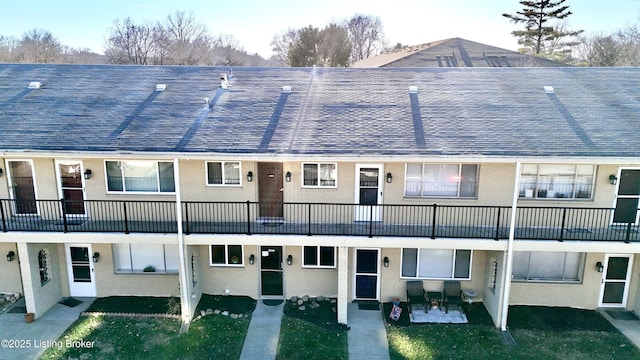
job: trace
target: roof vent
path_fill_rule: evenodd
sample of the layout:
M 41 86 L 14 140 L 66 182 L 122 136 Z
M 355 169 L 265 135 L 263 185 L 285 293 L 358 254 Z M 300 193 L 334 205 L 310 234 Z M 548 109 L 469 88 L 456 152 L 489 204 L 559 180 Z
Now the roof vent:
M 224 74 L 220 74 L 220 79 L 221 81 L 220 88 L 225 89 L 229 88 L 228 87 L 228 78 L 226 73 L 222 73 Z
M 40 89 L 42 85 L 42 83 L 41 82 L 37 82 L 33 81 L 35 82 L 30 82 L 28 86 L 28 89 Z
M 413 94 L 418 93 L 418 87 L 416 86 L 409 86 L 409 91 L 410 95 L 412 92 Z
M 544 90 L 546 92 L 544 93 L 551 94 L 555 92 L 554 87 L 550 86 L 544 86 Z
M 155 88 L 155 91 L 160 92 L 164 91 L 166 88 L 166 84 L 157 84 Z
M 283 86 L 282 89 L 282 93 L 291 93 L 292 89 L 291 86 Z

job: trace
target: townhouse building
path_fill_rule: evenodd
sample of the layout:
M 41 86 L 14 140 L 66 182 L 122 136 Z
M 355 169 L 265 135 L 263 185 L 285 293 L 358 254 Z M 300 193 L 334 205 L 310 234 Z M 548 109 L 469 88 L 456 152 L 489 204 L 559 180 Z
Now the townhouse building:
M 28 311 L 40 316 L 63 297 L 102 297 L 118 295 L 180 296 L 183 322 L 190 322 L 201 294 L 244 295 L 263 300 L 305 295 L 337 297 L 337 322 L 348 323 L 346 303 L 361 300 L 389 302 L 395 296 L 404 298 L 407 280 L 421 280 L 426 290 L 440 291 L 445 280 L 460 280 L 463 290 L 473 290 L 497 325 L 505 328 L 508 305 L 568 306 L 578 308 L 619 307 L 640 312 L 639 286 L 640 264 L 633 259 L 639 251 L 640 145 L 640 68 L 392 68 L 380 69 L 91 66 L 87 65 L 0 65 L 0 218 L 1 292 L 23 292 Z

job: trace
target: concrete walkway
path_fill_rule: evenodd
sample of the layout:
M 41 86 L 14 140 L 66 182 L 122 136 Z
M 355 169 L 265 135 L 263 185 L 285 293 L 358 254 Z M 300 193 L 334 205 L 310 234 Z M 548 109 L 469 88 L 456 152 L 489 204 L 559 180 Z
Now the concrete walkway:
M 348 332 L 348 350 L 349 360 L 390 360 L 388 343 L 385 326 L 382 316 L 382 311 L 366 310 L 358 310 L 358 303 L 349 303 L 347 308 L 348 324 L 350 328 Z
M 262 301 L 258 300 L 256 307 L 252 315 L 250 323 L 243 346 L 240 358 L 242 360 L 271 360 L 275 359 L 277 351 L 280 329 L 284 306 L 285 302 L 275 306 L 270 306 L 264 305 Z
M 57 346 L 66 346 L 66 344 L 56 342 L 59 336 L 79 317 L 80 313 L 86 310 L 96 298 L 76 298 L 84 302 L 74 307 L 70 307 L 60 304 L 56 304 L 40 318 L 31 323 L 26 323 L 24 319 L 24 313 L 13 313 L 5 312 L 0 315 L 0 339 L 2 342 L 0 349 L 0 359 L 4 360 L 15 359 L 37 359 L 48 347 Z M 22 303 L 18 302 L 13 306 L 24 306 L 24 300 L 22 299 Z
M 614 318 L 609 315 L 606 310 L 600 309 L 599 311 L 602 316 L 606 319 L 632 342 L 636 347 L 640 349 L 640 320 L 636 318 L 627 320 L 617 319 Z

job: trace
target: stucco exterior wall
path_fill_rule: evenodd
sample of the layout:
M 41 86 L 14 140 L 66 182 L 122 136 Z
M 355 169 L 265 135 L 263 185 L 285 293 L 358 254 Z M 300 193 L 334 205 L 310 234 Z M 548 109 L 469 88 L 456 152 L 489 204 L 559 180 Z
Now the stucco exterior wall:
M 200 260 L 200 278 L 202 292 L 206 294 L 218 295 L 225 294 L 225 290 L 229 288 L 229 295 L 237 295 L 248 296 L 255 299 L 259 298 L 259 283 L 260 279 L 259 264 L 259 252 L 256 246 L 249 245 L 244 247 L 244 254 L 243 267 L 210 266 L 209 251 L 208 246 L 192 246 L 198 250 L 198 256 Z M 254 265 L 249 265 L 249 255 L 254 254 L 256 258 Z
M 65 268 L 65 264 L 59 261 L 62 245 L 54 244 L 50 244 L 35 243 L 25 245 L 27 256 L 21 251 L 22 261 L 28 260 L 27 264 L 29 277 L 25 284 L 25 297 L 31 300 L 26 302 L 27 306 L 27 312 L 33 312 L 37 319 L 45 313 L 63 297 L 62 283 L 61 279 L 66 275 L 66 271 L 60 271 Z M 43 249 L 47 254 L 47 263 L 49 279 L 46 283 L 41 284 L 38 262 L 38 253 Z
M 18 251 L 15 243 L 0 243 L 0 275 L 0 293 L 19 293 L 24 296 L 21 278 Z M 6 256 L 10 251 L 13 251 L 15 255 L 14 260 L 10 262 L 6 260 Z
M 284 264 L 284 279 L 285 293 L 286 297 L 307 295 L 314 297 L 320 295 L 328 297 L 336 297 L 338 293 L 338 277 L 337 268 L 329 269 L 324 269 L 306 268 L 302 267 L 302 247 L 296 246 L 287 246 L 285 257 L 289 254 L 293 255 L 294 260 L 291 266 Z M 336 263 L 337 261 L 337 250 L 336 252 Z

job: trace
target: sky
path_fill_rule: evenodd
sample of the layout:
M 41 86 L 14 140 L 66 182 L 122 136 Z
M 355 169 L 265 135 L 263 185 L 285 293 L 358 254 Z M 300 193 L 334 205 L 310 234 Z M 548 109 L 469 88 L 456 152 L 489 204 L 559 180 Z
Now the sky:
M 98 53 L 103 53 L 106 39 L 115 20 L 130 17 L 136 24 L 149 24 L 165 20 L 168 15 L 180 11 L 193 14 L 197 21 L 206 26 L 211 35 L 229 34 L 235 38 L 243 49 L 252 54 L 257 53 L 266 58 L 272 55 L 270 44 L 273 36 L 289 28 L 300 28 L 310 25 L 320 28 L 357 14 L 376 16 L 381 19 L 388 44 L 416 45 L 456 37 L 513 50 L 518 48 L 517 41 L 510 32 L 521 28 L 500 15 L 505 12 L 512 14 L 522 8 L 518 0 L 313 0 L 96 0 L 0 0 L 0 35 L 20 38 L 28 30 L 36 29 L 49 31 L 61 44 L 77 48 L 86 48 Z M 628 25 L 640 23 L 640 0 L 566 0 L 573 14 L 566 19 L 565 27 L 574 30 L 582 29 L 588 34 L 599 32 L 609 33 Z

